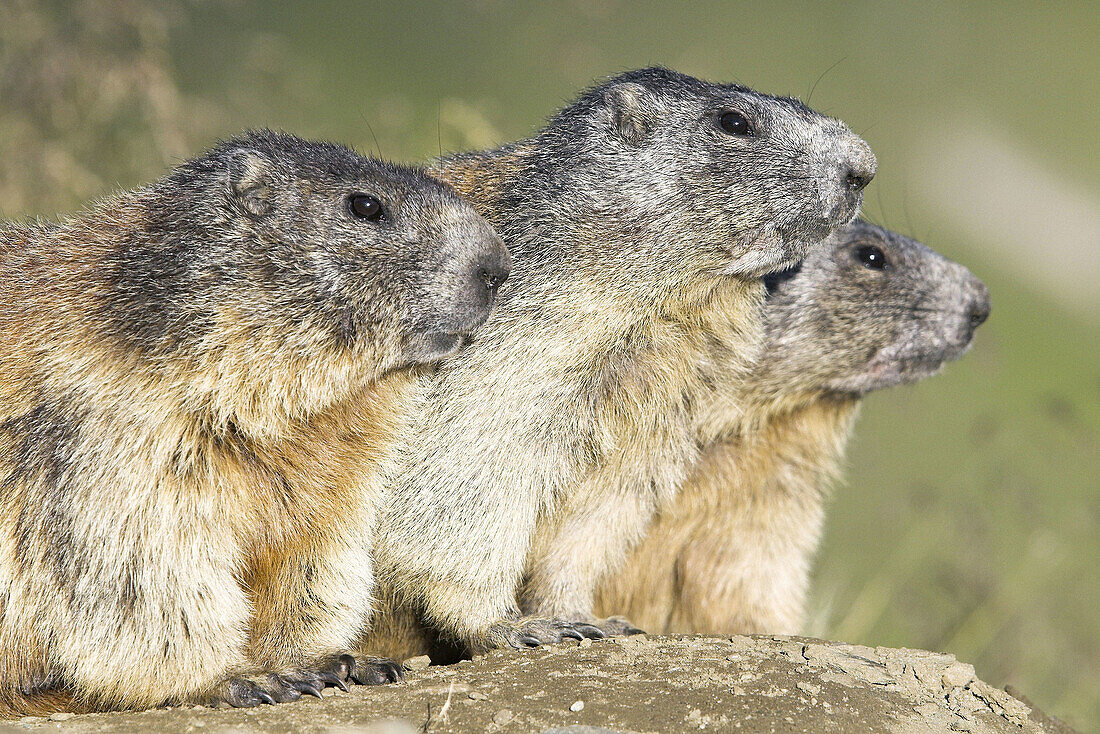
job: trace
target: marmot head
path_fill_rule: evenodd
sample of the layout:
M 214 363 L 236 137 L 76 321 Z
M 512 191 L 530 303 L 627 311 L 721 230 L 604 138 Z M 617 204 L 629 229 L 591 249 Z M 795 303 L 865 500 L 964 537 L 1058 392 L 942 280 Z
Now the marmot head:
M 947 361 L 960 357 L 969 347 L 975 330 L 991 313 L 988 288 L 969 271 L 914 240 L 861 220 L 832 235 L 799 266 L 764 278 L 770 295 L 765 306 L 766 343 L 758 373 L 772 392 L 820 391 L 855 394 L 915 381 L 934 374 Z
M 509 275 L 510 256 L 494 230 L 447 186 L 418 171 L 361 157 L 341 145 L 307 141 L 285 134 L 259 130 L 239 136 L 180 166 L 152 190 L 147 220 L 160 236 L 153 239 L 170 245 L 122 256 L 146 260 L 126 272 L 164 275 L 158 282 L 119 282 L 115 284 L 122 298 L 171 301 L 151 309 L 122 310 L 136 320 L 129 331 L 150 326 L 154 338 L 164 331 L 166 318 L 133 315 L 142 312 L 166 313 L 176 305 L 191 318 L 183 327 L 201 343 L 217 321 L 231 320 L 255 334 L 284 338 L 287 353 L 328 347 L 351 350 L 377 362 L 380 371 L 436 360 L 451 354 L 488 317 L 498 285 Z
M 672 251 L 690 267 L 716 267 L 730 274 L 762 275 L 802 259 L 811 246 L 854 218 L 860 206 L 864 188 L 876 172 L 876 160 L 868 145 L 840 122 L 816 113 L 797 100 L 766 95 L 740 85 L 709 83 L 659 67 L 625 73 L 587 92 L 552 120 L 538 141 L 556 150 L 555 159 L 570 172 L 571 195 L 590 197 L 589 208 L 623 213 L 624 228 L 637 229 L 644 223 L 656 230 L 651 246 L 658 257 Z

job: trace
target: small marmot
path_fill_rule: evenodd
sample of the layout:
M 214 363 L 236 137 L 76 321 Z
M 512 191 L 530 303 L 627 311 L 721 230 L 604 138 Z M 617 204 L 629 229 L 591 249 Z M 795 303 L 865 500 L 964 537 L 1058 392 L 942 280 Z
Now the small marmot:
M 860 400 L 867 392 L 923 379 L 966 351 L 976 328 L 987 318 L 990 309 L 988 289 L 966 269 L 911 239 L 861 221 L 840 232 L 796 268 L 767 278 L 770 296 L 766 305 L 766 346 L 750 377 L 729 385 L 730 391 L 714 404 L 703 428 L 707 448 L 678 496 L 665 507 L 623 569 L 601 585 L 596 609 L 624 613 L 653 633 L 794 634 L 801 632 L 810 567 L 821 533 L 829 481 L 835 475 Z
M 450 356 L 487 317 L 498 285 L 508 275 L 510 256 L 490 226 L 445 185 L 415 170 L 366 159 L 341 146 L 261 130 L 223 143 L 150 185 L 103 200 L 89 210 L 55 224 L 9 224 L 0 229 L 0 556 L 0 715 L 148 707 L 164 704 L 228 702 L 236 707 L 290 700 L 330 684 L 385 682 L 401 675 L 394 662 L 345 655 L 361 634 L 372 600 L 371 526 L 381 488 L 378 476 L 413 382 L 412 367 Z

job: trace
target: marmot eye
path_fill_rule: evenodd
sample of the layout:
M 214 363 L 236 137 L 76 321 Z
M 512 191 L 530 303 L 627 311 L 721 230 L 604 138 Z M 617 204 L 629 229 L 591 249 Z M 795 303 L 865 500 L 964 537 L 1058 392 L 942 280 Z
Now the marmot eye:
M 881 270 L 885 269 L 888 263 L 882 250 L 876 246 L 866 245 L 858 248 L 855 252 L 856 256 L 864 267 L 874 270 Z
M 753 136 L 754 132 L 749 122 L 745 116 L 738 112 L 734 111 L 729 111 L 721 115 L 718 120 L 720 127 L 726 132 L 732 135 L 743 137 L 749 137 Z
M 364 194 L 355 194 L 349 197 L 349 209 L 354 216 L 371 221 L 377 221 L 383 216 L 383 208 L 381 202 L 376 198 L 370 195 Z

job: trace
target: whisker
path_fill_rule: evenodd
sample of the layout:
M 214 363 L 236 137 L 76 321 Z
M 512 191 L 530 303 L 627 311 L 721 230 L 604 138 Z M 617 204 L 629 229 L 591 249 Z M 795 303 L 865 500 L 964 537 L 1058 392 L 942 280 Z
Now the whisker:
M 806 100 L 806 105 L 809 106 L 812 96 L 818 85 L 827 74 L 847 59 L 847 56 L 843 56 L 837 61 L 822 72 L 812 86 Z

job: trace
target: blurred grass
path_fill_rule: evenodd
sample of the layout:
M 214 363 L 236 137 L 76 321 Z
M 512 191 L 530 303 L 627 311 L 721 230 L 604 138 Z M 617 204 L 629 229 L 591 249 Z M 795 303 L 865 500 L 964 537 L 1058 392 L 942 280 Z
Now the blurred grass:
M 1094 205 L 1100 196 L 1095 91 L 1100 85 L 1100 14 L 1088 3 L 1035 6 L 1026 3 L 822 4 L 785 0 L 762 7 L 707 0 L 690 4 L 570 1 L 509 3 L 484 0 L 418 3 L 415 9 L 380 3 L 207 2 L 126 0 L 67 3 L 0 0 L 0 211 L 9 218 L 72 209 L 90 197 L 155 178 L 165 166 L 247 126 L 282 127 L 306 135 L 339 139 L 395 159 L 423 160 L 450 150 L 484 147 L 526 135 L 576 90 L 604 74 L 652 63 L 800 97 L 848 122 L 874 146 L 881 165 L 864 210 L 875 220 L 914 235 L 970 267 L 990 284 L 995 308 L 969 356 L 929 382 L 869 398 L 850 453 L 848 480 L 837 492 L 816 579 L 813 633 L 864 643 L 945 649 L 973 663 L 987 681 L 1017 685 L 1039 705 L 1086 730 L 1100 730 L 1100 326 L 1100 304 L 1075 302 L 1008 264 L 1000 245 L 946 217 L 923 188 L 932 163 L 968 119 L 985 120 L 1017 150 L 1038 161 Z M 1043 241 L 1034 248 L 1052 250 L 1068 243 Z

